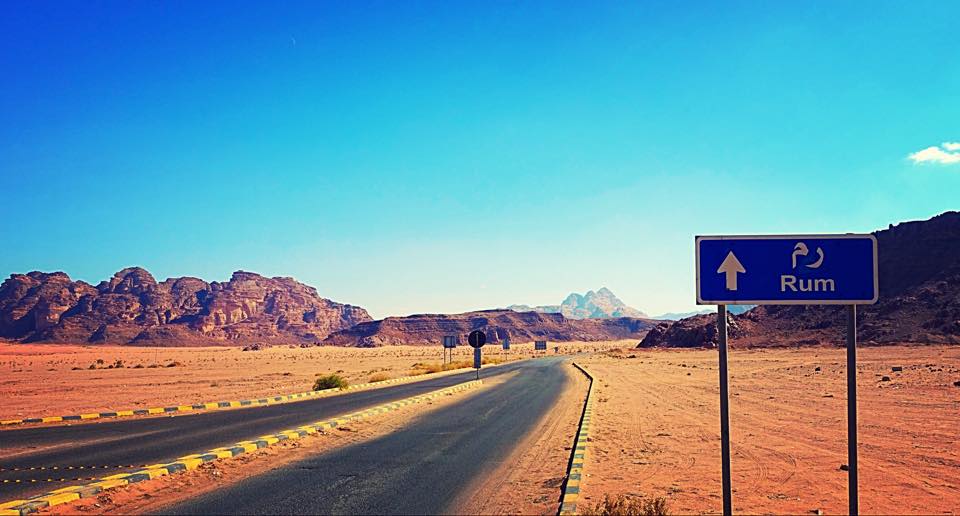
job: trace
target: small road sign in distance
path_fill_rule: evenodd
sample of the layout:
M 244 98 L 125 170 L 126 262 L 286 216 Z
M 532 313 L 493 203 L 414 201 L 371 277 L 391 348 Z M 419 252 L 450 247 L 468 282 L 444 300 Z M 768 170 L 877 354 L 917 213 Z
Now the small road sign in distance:
M 874 304 L 878 298 L 877 251 L 876 237 L 869 234 L 840 234 L 834 235 L 726 236 L 696 236 L 696 292 L 698 304 Z
M 509 350 L 510 348 L 510 342 L 509 338 L 504 338 L 502 341 L 502 349 L 505 350 Z
M 544 352 L 547 348 L 547 344 L 546 341 L 535 341 L 535 350 L 544 350 Z
M 468 339 L 469 344 L 471 347 L 478 348 L 482 347 L 486 341 L 486 337 L 485 333 L 479 330 L 474 330 L 469 334 Z
M 454 336 L 443 336 L 443 347 L 446 348 L 454 348 L 457 346 L 456 337 Z

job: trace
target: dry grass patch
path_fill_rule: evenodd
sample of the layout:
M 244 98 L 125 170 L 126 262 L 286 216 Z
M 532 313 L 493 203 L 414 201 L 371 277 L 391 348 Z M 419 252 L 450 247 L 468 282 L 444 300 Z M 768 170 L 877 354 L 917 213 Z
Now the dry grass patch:
M 373 383 L 385 381 L 393 378 L 392 376 L 386 373 L 376 373 L 372 375 L 368 378 L 368 383 Z
M 666 501 L 663 497 L 649 498 L 629 498 L 622 494 L 612 497 L 608 494 L 605 494 L 603 499 L 597 503 L 594 507 L 588 509 L 582 513 L 587 515 L 608 516 L 660 516 L 668 514 Z

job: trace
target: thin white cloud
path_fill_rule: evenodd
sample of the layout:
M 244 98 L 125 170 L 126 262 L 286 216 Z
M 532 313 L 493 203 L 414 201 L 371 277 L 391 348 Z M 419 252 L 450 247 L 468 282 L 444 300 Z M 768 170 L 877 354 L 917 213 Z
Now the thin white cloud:
M 945 142 L 940 146 L 932 146 L 913 153 L 907 157 L 915 163 L 960 164 L 960 142 Z

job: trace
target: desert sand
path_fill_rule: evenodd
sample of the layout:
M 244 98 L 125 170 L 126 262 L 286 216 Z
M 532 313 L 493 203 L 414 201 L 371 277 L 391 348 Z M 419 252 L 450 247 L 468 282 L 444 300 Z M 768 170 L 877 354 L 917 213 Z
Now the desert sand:
M 0 343 L 0 419 L 51 416 L 252 398 L 310 390 L 316 376 L 336 373 L 355 383 L 408 375 L 413 371 L 424 372 L 415 364 L 440 365 L 443 351 L 440 346 L 395 346 L 376 348 L 308 347 L 273 346 L 255 352 L 233 347 L 180 348 Z M 484 357 L 495 360 L 510 360 L 537 356 L 531 343 L 516 343 L 508 352 L 493 346 L 484 346 Z M 628 343 L 551 343 L 547 353 L 553 354 L 555 345 L 562 354 L 598 350 Z M 454 349 L 454 361 L 472 361 L 472 348 L 465 346 Z M 123 368 L 109 368 L 121 360 Z
M 625 350 L 621 353 L 608 353 L 577 360 L 597 376 L 592 455 L 588 460 L 581 502 L 592 506 L 607 493 L 666 498 L 670 513 L 719 513 L 721 509 L 718 366 L 716 350 Z M 845 513 L 847 508 L 847 473 L 839 468 L 847 462 L 845 350 L 837 348 L 733 350 L 730 356 L 733 503 L 736 513 Z M 960 389 L 960 348 L 939 346 L 896 346 L 858 350 L 860 510 L 870 514 L 944 513 L 960 511 Z
M 277 347 L 251 353 L 229 348 L 167 349 L 112 347 L 2 345 L 0 349 L 0 371 L 4 371 L 2 412 L 7 417 L 51 414 L 253 396 L 309 389 L 315 374 L 338 372 L 357 383 L 375 374 L 404 375 L 417 363 L 441 361 L 439 347 L 398 347 L 371 349 Z M 593 505 L 606 494 L 666 498 L 670 513 L 717 513 L 721 510 L 717 352 L 710 350 L 642 350 L 629 347 L 629 342 L 560 344 L 561 352 L 595 352 L 574 358 L 596 376 L 596 406 L 581 506 Z M 734 507 L 740 513 L 842 513 L 846 511 L 846 438 L 845 365 L 843 348 L 733 349 L 730 363 Z M 859 349 L 860 499 L 863 514 L 960 512 L 960 386 L 960 346 L 895 346 Z M 483 497 L 461 500 L 462 510 L 489 512 L 549 512 L 555 509 L 586 383 L 576 376 L 564 398 L 578 403 L 563 403 L 506 463 L 496 481 L 478 487 Z M 244 462 L 214 467 L 185 479 L 168 478 L 172 492 L 191 486 L 201 492 L 249 474 Z M 151 495 L 145 491 L 103 506 L 119 512 L 156 509 L 155 504 L 139 504 Z M 392 415 L 388 425 L 373 425 L 348 439 L 364 439 L 403 425 L 411 413 Z M 85 369 L 99 357 L 109 364 L 120 358 L 128 366 L 121 369 Z M 532 344 L 514 345 L 511 358 L 533 357 Z M 301 453 L 318 453 L 338 443 L 326 438 L 316 446 L 305 446 Z M 285 460 L 266 455 L 253 471 L 276 466 Z M 128 365 L 179 362 L 177 367 L 131 369 Z M 455 358 L 466 359 L 471 350 L 460 347 Z M 502 350 L 486 348 L 487 356 L 494 357 Z

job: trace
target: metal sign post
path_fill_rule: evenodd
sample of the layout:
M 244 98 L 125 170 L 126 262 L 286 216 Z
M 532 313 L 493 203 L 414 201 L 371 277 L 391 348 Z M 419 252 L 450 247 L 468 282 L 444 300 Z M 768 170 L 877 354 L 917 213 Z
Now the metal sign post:
M 449 354 L 449 363 L 452 363 L 452 356 L 453 350 L 456 346 L 456 337 L 448 335 L 443 337 L 444 360 L 447 364 L 447 357 Z
M 476 370 L 476 376 L 479 381 L 479 373 L 482 363 L 481 347 L 486 343 L 486 337 L 485 333 L 479 330 L 473 330 L 468 337 L 468 342 L 470 346 L 474 348 L 474 367 Z
M 848 492 L 849 514 L 854 515 L 858 514 L 858 456 L 857 449 L 858 445 L 857 428 L 857 404 L 856 353 L 857 335 L 856 331 L 857 309 L 856 305 L 850 305 L 848 309 L 847 326 L 847 383 L 848 463 Z
M 720 406 L 721 447 L 722 465 L 723 514 L 727 516 L 732 515 L 732 491 L 730 457 L 729 403 L 728 378 L 727 337 L 727 314 L 726 305 L 718 305 L 718 327 Z
M 846 345 L 847 353 L 848 489 L 850 514 L 858 515 L 857 406 L 856 380 L 857 304 L 876 304 L 879 294 L 877 242 L 873 235 L 842 234 L 836 235 L 722 236 L 696 236 L 696 304 L 716 304 L 718 308 L 717 328 L 718 332 L 723 506 L 724 515 L 732 515 L 732 495 L 730 463 L 729 391 L 726 304 L 749 304 L 848 305 Z

